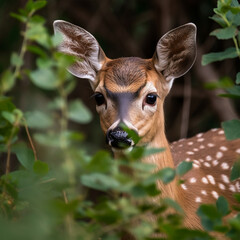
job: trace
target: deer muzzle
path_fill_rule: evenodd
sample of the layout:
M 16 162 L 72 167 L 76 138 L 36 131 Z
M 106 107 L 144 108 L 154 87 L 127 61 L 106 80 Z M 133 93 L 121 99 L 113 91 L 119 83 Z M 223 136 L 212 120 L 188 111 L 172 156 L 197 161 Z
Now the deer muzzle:
M 122 150 L 126 149 L 134 145 L 134 144 L 133 140 L 129 137 L 127 132 L 122 129 L 122 128 L 118 126 L 119 127 L 113 128 L 115 129 L 111 129 L 107 132 L 106 139 L 107 143 L 113 148 L 117 149 Z

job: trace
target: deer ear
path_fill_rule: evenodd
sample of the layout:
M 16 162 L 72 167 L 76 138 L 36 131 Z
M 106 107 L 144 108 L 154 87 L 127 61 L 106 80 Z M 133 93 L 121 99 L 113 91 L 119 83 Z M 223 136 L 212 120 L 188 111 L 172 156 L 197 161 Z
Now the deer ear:
M 102 67 L 106 59 L 106 57 L 103 51 L 99 45 L 97 41 L 90 33 L 83 29 L 66 21 L 58 20 L 53 23 L 54 33 L 60 32 L 63 38 L 62 42 L 59 47 L 59 51 L 60 51 L 69 55 L 76 56 L 77 60 L 73 65 L 68 68 L 68 71 L 72 74 L 80 78 L 84 78 L 88 79 L 90 83 L 92 88 L 95 88 L 97 83 L 97 79 L 96 77 L 97 73 Z
M 156 51 L 153 58 L 154 63 L 156 70 L 164 76 L 166 80 L 169 85 L 169 89 L 170 89 L 174 79 L 179 77 L 185 74 L 192 66 L 195 60 L 196 56 L 196 26 L 192 23 L 188 23 L 172 30 L 168 32 L 161 38 L 157 44 Z

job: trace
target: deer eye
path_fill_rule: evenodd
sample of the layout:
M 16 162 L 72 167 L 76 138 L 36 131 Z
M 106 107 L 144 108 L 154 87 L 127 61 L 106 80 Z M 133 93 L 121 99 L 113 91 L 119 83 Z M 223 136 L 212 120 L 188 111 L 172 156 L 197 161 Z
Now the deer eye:
M 103 95 L 104 94 L 102 94 L 98 92 L 97 91 L 94 95 L 94 96 L 96 103 L 97 106 L 100 106 L 105 103 L 105 99 Z
M 147 95 L 145 101 L 147 104 L 151 105 L 155 105 L 156 103 L 157 98 L 157 94 L 153 93 L 151 93 Z

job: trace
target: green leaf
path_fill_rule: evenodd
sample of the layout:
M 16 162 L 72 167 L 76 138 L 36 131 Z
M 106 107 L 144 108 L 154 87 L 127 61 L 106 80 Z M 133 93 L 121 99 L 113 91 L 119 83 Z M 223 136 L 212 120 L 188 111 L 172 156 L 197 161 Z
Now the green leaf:
M 42 0 L 38 0 L 36 1 L 28 1 L 27 5 L 26 6 L 26 10 L 27 8 L 29 12 L 32 11 L 36 11 L 44 7 L 47 3 L 47 1 Z
M 234 197 L 239 204 L 240 202 L 240 193 L 237 193 L 233 194 Z
M 172 199 L 168 198 L 164 198 L 166 199 L 163 199 L 163 203 L 164 203 L 173 208 L 180 213 L 184 213 L 181 207 L 177 202 Z
M 27 21 L 27 17 L 23 15 L 14 13 L 10 13 L 10 16 L 24 23 L 28 22 Z
M 41 129 L 45 129 L 51 127 L 53 125 L 53 121 L 51 117 L 46 114 L 42 112 L 36 110 L 31 112 L 26 112 L 25 114 L 25 118 L 27 122 L 28 127 L 32 128 Z
M 46 59 L 47 57 L 47 56 L 46 52 L 39 47 L 37 46 L 32 45 L 28 45 L 27 48 L 27 50 L 33 53 L 38 55 L 42 58 Z
M 53 71 L 52 70 L 48 68 L 43 68 L 45 69 L 38 69 L 30 73 L 30 77 L 32 81 L 37 87 L 47 90 L 55 90 L 59 84 L 58 80 L 57 80 L 55 75 Z
M 35 134 L 34 135 L 34 139 L 39 143 L 46 146 L 56 147 L 60 147 L 61 146 L 60 139 L 59 141 L 60 137 L 59 134 L 55 134 L 51 133 L 47 134 L 37 133 Z
M 51 41 L 52 41 L 52 45 L 55 47 L 58 47 L 63 40 L 63 37 L 61 33 L 57 32 L 52 36 Z
M 13 52 L 11 56 L 11 60 L 10 60 L 12 65 L 16 67 L 21 67 L 23 64 L 23 59 L 21 58 L 20 57 L 17 53 Z
M 5 71 L 4 71 L 1 78 L 0 83 L 1 90 L 0 92 L 4 92 L 2 93 L 9 91 L 14 87 L 16 79 L 15 80 L 14 75 L 9 69 Z
M 227 140 L 234 140 L 240 138 L 240 120 L 236 119 L 228 121 L 222 123 L 222 126 L 224 130 L 225 134 Z
M 103 151 L 98 151 L 93 157 L 89 163 L 86 167 L 86 170 L 92 173 L 95 172 L 100 172 L 104 173 L 109 172 L 112 167 L 112 158 L 110 156 L 109 152 Z
M 220 40 L 224 40 L 233 38 L 236 34 L 237 32 L 237 28 L 234 26 L 229 26 L 231 27 L 227 27 L 222 29 L 217 29 L 210 33 L 210 36 L 215 36 Z
M 235 48 L 231 47 L 232 48 L 229 48 L 222 52 L 216 52 L 203 55 L 202 60 L 202 65 L 206 65 L 213 62 L 220 61 L 227 59 L 236 58 L 238 55 Z
M 170 168 L 165 168 L 159 171 L 159 176 L 162 181 L 166 184 L 170 182 L 175 178 L 175 174 L 176 174 L 174 169 Z
M 14 114 L 12 112 L 4 111 L 0 114 L 4 117 L 4 118 L 12 124 L 14 124 L 16 118 Z
M 75 88 L 77 84 L 77 83 L 74 79 L 72 80 L 66 84 L 65 89 L 66 94 L 70 94 Z
M 230 180 L 233 181 L 239 178 L 240 178 L 240 160 L 239 160 L 235 162 L 233 166 L 231 171 Z
M 123 123 L 121 123 L 120 126 L 124 131 L 128 133 L 128 137 L 130 137 L 133 141 L 136 145 L 139 141 L 140 139 L 140 138 L 136 131 L 132 130 L 134 129 L 130 129 Z
M 236 84 L 240 84 L 240 72 L 238 72 L 236 76 Z
M 220 226 L 222 222 L 221 220 L 221 216 L 222 217 L 220 213 L 217 209 L 216 206 L 208 204 L 203 204 L 198 208 L 197 213 L 197 215 L 200 217 L 202 225 L 206 230 L 210 231 L 214 230 L 214 229 L 216 226 Z
M 48 105 L 48 108 L 51 110 L 59 110 L 63 108 L 65 103 L 64 101 L 65 100 L 60 97 L 57 97 L 51 101 Z
M 38 160 L 34 162 L 33 169 L 36 174 L 41 175 L 45 175 L 49 172 L 49 168 L 47 163 L 46 163 Z
M 204 84 L 204 87 L 210 90 L 216 89 L 217 88 L 226 89 L 234 86 L 234 84 L 231 78 L 226 76 L 227 77 L 223 77 L 219 79 L 221 80 L 215 82 L 211 82 Z
M 226 97 L 227 95 L 228 96 L 232 98 L 240 98 L 240 86 L 236 86 L 236 85 L 230 88 L 228 88 L 225 90 L 229 93 L 227 94 L 225 94 Z M 225 95 L 224 94 L 220 94 L 223 95 L 223 96 Z
M 68 115 L 69 119 L 75 122 L 82 123 L 89 123 L 92 119 L 92 115 L 90 111 L 88 109 L 82 102 L 83 101 L 77 100 L 75 100 L 69 103 L 69 108 Z
M 143 157 L 145 157 L 151 155 L 152 155 L 166 151 L 165 150 L 165 148 L 145 148 L 144 151 Z
M 237 7 L 231 7 L 230 10 L 232 13 L 236 15 L 236 14 L 240 13 L 240 7 L 239 6 Z
M 44 25 L 46 21 L 44 17 L 37 15 L 35 15 L 31 17 L 30 20 L 31 23 L 36 23 Z
M 3 96 L 0 96 L 0 111 L 9 111 L 9 112 L 14 110 L 15 109 L 16 109 L 15 105 L 12 103 L 11 98 Z
M 12 147 L 12 151 L 15 152 L 18 159 L 22 166 L 29 170 L 31 170 L 33 169 L 34 161 L 34 155 L 32 149 L 29 149 L 25 144 L 21 143 L 19 144 L 17 144 Z
M 153 224 L 152 224 L 149 222 L 139 222 L 141 223 L 135 226 L 135 227 L 131 229 L 131 233 L 133 234 L 135 240 L 136 239 L 148 239 L 147 237 L 151 236 L 152 232 L 153 234 L 154 229 Z M 131 239 L 133 238 L 128 238 Z
M 221 196 L 217 199 L 216 204 L 217 208 L 219 212 L 220 212 L 222 216 L 226 216 L 230 212 L 228 203 L 226 199 L 222 196 Z
M 180 163 L 177 167 L 176 172 L 179 176 L 183 176 L 185 174 L 190 170 L 192 169 L 192 162 L 188 162 L 184 161 Z
M 115 179 L 108 175 L 103 174 L 99 173 L 91 173 L 93 174 L 83 175 L 80 177 L 81 183 L 85 186 L 95 189 L 105 191 L 112 189 L 116 189 L 115 190 L 120 186 L 119 182 Z
M 50 39 L 46 29 L 43 25 L 44 24 L 40 23 L 31 22 L 27 25 L 29 26 L 25 33 L 26 38 L 30 40 L 35 41 L 41 45 L 47 48 L 50 48 Z
M 216 22 L 222 27 L 227 27 L 227 25 L 225 21 L 218 15 L 214 14 L 216 15 L 214 15 L 211 17 L 209 18 Z
M 232 87 L 226 89 L 227 93 L 223 94 L 218 94 L 220 95 L 218 96 L 231 98 L 235 99 L 239 99 L 240 97 L 240 86 L 236 86 L 236 85 Z

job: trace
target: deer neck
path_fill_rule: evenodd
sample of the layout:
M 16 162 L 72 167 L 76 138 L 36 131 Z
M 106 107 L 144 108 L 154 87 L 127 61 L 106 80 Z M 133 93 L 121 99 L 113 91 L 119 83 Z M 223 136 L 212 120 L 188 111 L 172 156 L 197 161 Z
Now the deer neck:
M 152 141 L 148 144 L 149 148 L 162 148 L 166 149 L 164 151 L 157 154 L 154 154 L 147 157 L 143 159 L 143 161 L 149 163 L 154 164 L 157 166 L 156 171 L 158 171 L 162 169 L 167 167 L 174 168 L 174 165 L 172 156 L 168 142 L 165 135 L 164 124 L 161 124 L 161 126 L 158 124 L 157 130 L 155 135 Z M 177 182 L 176 178 L 171 182 L 165 185 L 162 181 L 158 181 L 157 184 L 162 193 L 161 197 L 166 197 L 171 198 L 177 201 L 181 200 L 180 199 L 180 190 L 178 186 L 177 187 Z M 162 123 L 164 122 L 162 121 L 158 121 Z

